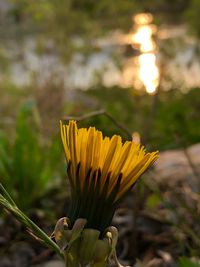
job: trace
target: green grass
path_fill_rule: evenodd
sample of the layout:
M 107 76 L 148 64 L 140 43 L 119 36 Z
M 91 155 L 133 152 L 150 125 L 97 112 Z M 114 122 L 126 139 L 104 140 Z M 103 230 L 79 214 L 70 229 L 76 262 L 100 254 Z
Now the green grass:
M 41 136 L 38 114 L 33 103 L 27 102 L 21 108 L 16 120 L 16 125 L 13 131 L 15 131 L 13 140 L 9 138 L 5 131 L 0 134 L 0 173 L 1 181 L 14 198 L 19 207 L 26 211 L 30 211 L 34 207 L 34 203 L 43 197 L 52 188 L 59 176 L 57 170 L 57 165 L 62 166 L 62 150 L 57 138 L 50 143 L 50 146 L 45 138 Z M 62 174 L 62 171 L 58 172 Z

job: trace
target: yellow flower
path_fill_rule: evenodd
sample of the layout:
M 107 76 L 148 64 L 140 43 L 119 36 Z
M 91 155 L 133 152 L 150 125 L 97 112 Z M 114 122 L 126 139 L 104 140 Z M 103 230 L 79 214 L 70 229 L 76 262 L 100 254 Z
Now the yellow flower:
M 158 157 L 158 152 L 146 153 L 144 147 L 139 144 L 129 141 L 122 143 L 121 136 L 115 135 L 111 138 L 107 137 L 103 137 L 102 132 L 95 129 L 94 127 L 78 129 L 75 121 L 69 121 L 68 126 L 61 122 L 60 126 L 61 132 L 61 136 L 68 165 L 68 176 L 71 184 L 72 200 L 69 217 L 73 221 L 80 217 L 87 219 L 89 226 L 103 231 L 110 223 L 119 200 L 131 189 L 137 180 L 145 171 Z

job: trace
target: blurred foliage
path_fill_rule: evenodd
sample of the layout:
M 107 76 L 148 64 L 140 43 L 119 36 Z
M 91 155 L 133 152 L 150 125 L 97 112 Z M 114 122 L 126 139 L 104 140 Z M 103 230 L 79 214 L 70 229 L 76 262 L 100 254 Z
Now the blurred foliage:
M 172 11 L 176 12 L 179 11 L 179 12 L 185 9 L 190 1 L 191 0 L 175 0 L 171 1 L 165 0 L 154 0 L 150 1 L 146 0 L 136 0 L 137 5 L 140 6 L 141 9 L 152 12 L 165 12 Z
M 5 54 L 1 49 L 0 51 L 0 69 L 1 75 L 8 73 L 9 69 L 9 61 Z
M 155 125 L 153 131 L 152 137 L 154 138 L 154 142 L 158 142 L 162 148 L 168 148 L 168 146 L 173 146 L 174 140 L 176 143 L 176 137 L 180 137 L 184 145 L 188 145 L 190 144 L 199 142 L 200 140 L 199 138 L 200 126 L 198 122 L 198 111 L 200 107 L 199 102 L 200 92 L 198 88 L 192 90 L 185 94 L 183 94 L 177 90 L 172 90 L 160 96 L 160 98 L 157 109 L 157 114 L 155 120 Z
M 179 260 L 179 267 L 200 267 L 200 264 L 193 261 L 184 257 L 181 257 Z
M 185 12 L 187 21 L 190 26 L 192 32 L 196 34 L 199 38 L 200 36 L 200 22 L 199 18 L 200 10 L 200 1 L 198 0 L 191 0 L 190 3 L 189 7 Z
M 169 177 L 166 180 L 160 181 L 158 176 L 155 180 L 151 175 L 146 175 L 144 180 L 142 179 L 143 184 L 140 185 L 141 188 L 143 185 L 143 192 L 140 193 L 141 203 L 141 210 L 145 210 L 149 214 L 153 214 L 153 217 L 156 218 L 164 224 L 170 225 L 170 231 L 173 236 L 173 246 L 176 247 L 176 251 L 177 255 L 190 255 L 198 257 L 199 255 L 200 242 L 199 235 L 200 234 L 198 222 L 200 217 L 199 210 L 199 195 L 200 189 L 199 184 L 197 185 L 196 177 L 190 176 L 187 181 L 183 178 L 178 180 L 176 176 Z M 197 193 L 193 191 L 194 186 L 197 192 Z
M 37 2 L 33 1 L 23 0 L 13 0 L 14 6 L 13 11 L 15 11 L 21 18 L 27 14 L 31 15 L 33 19 L 37 21 L 48 20 L 58 22 L 58 26 L 66 27 L 70 29 L 76 30 L 78 33 L 82 30 L 88 29 L 89 24 L 107 19 L 110 21 L 112 15 L 113 16 L 126 16 L 133 13 L 136 7 L 134 2 L 130 0 L 120 0 L 114 4 L 112 0 L 103 0 L 96 2 L 89 0 L 60 0 L 59 3 L 54 0 L 46 0 L 48 1 L 38 0 Z M 117 24 L 117 17 L 116 18 L 115 25 Z M 77 21 L 77 17 L 79 18 Z M 68 22 L 68 24 L 65 23 Z
M 2 132 L 0 136 L 0 173 L 1 181 L 16 201 L 17 204 L 25 211 L 30 212 L 34 206 L 33 204 L 41 198 L 50 190 L 53 185 L 55 185 L 62 171 L 61 148 L 57 138 L 49 145 L 41 138 L 40 133 L 39 116 L 33 103 L 29 101 L 23 105 L 17 117 L 16 123 L 15 136 L 14 140 L 10 140 L 6 134 Z
M 41 135 L 47 134 L 46 139 L 46 143 L 50 142 L 49 138 L 54 138 L 48 134 L 52 132 L 55 134 L 58 133 L 58 122 L 61 117 L 67 115 L 79 116 L 90 112 L 96 110 L 104 109 L 111 114 L 114 118 L 120 122 L 132 132 L 139 132 L 143 141 L 145 141 L 152 148 L 161 150 L 178 147 L 182 145 L 187 146 L 200 141 L 199 132 L 200 132 L 199 115 L 199 104 L 200 92 L 199 88 L 193 89 L 187 93 L 183 93 L 176 89 L 165 92 L 159 92 L 158 98 L 155 108 L 154 106 L 155 97 L 142 92 L 136 91 L 132 89 L 121 89 L 120 87 L 106 88 L 99 86 L 95 89 L 89 90 L 85 92 L 76 91 L 74 98 L 63 98 L 63 90 L 57 90 L 57 87 L 51 86 L 49 82 L 44 88 L 39 90 L 39 93 L 32 92 L 36 100 L 41 115 L 38 120 L 42 120 Z M 6 91 L 2 95 L 4 102 L 0 110 L 2 118 L 9 120 L 10 116 L 16 113 L 22 100 L 28 97 L 28 91 L 24 91 L 14 87 L 6 87 Z M 103 131 L 105 135 L 120 134 L 127 140 L 125 133 L 118 128 L 106 117 L 102 115 L 89 118 L 78 124 L 85 126 L 93 125 Z M 13 137 L 13 131 L 11 132 L 11 126 L 1 125 Z M 53 109 L 55 105 L 55 110 L 59 109 L 54 115 Z M 45 90 L 49 97 L 45 97 Z M 152 118 L 152 124 L 148 124 Z M 49 131 L 44 131 L 47 127 Z M 176 142 L 178 138 L 180 142 Z
M 177 20 L 187 21 L 191 26 L 194 32 L 199 34 L 200 30 L 198 17 L 200 5 L 198 0 L 176 0 L 172 1 L 162 0 L 155 0 L 151 1 L 145 0 L 138 0 L 134 1 L 130 0 L 120 0 L 115 3 L 111 0 L 92 1 L 90 0 L 61 0 L 58 2 L 54 0 L 40 0 L 36 1 L 20 0 L 11 0 L 14 4 L 10 14 L 14 19 L 17 22 L 22 25 L 29 25 L 31 22 L 38 29 L 43 37 L 52 39 L 55 41 L 56 47 L 62 54 L 62 59 L 67 60 L 71 57 L 71 52 L 75 49 L 81 49 L 74 43 L 73 39 L 78 36 L 85 40 L 89 45 L 95 37 L 100 36 L 112 29 L 122 29 L 126 31 L 130 30 L 132 17 L 135 13 L 147 11 L 155 14 L 155 21 L 160 21 L 160 14 L 165 14 L 162 18 L 162 21 L 166 14 L 170 17 L 172 21 Z M 83 46 L 82 50 L 86 50 Z
M 12 0 L 14 4 L 12 11 L 13 16 L 19 21 L 25 17 L 31 15 L 29 18 L 33 19 L 37 22 L 44 22 L 52 26 L 51 21 L 57 26 L 60 26 L 63 31 L 73 30 L 76 34 L 86 30 L 92 30 L 93 34 L 95 33 L 97 29 L 102 32 L 101 26 L 105 26 L 108 28 L 118 28 L 127 25 L 127 21 L 125 25 L 124 24 L 124 20 L 129 21 L 134 13 L 148 11 L 154 13 L 162 12 L 166 13 L 170 11 L 174 13 L 185 11 L 189 6 L 193 7 L 199 0 L 176 0 L 172 1 L 162 0 L 152 0 L 151 2 L 147 0 L 120 0 L 115 3 L 111 0 L 102 0 L 98 1 L 84 0 L 61 0 L 59 3 L 54 0 L 49 0 L 45 1 L 39 0 L 37 2 L 25 0 Z M 112 20 L 114 16 L 116 20 Z
M 62 188 L 56 188 L 57 182 L 60 186 L 61 177 L 65 175 L 62 147 L 58 135 L 57 123 L 60 117 L 71 114 L 79 116 L 95 110 L 104 109 L 132 132 L 139 132 L 143 143 L 147 145 L 148 149 L 156 149 L 163 150 L 186 146 L 200 142 L 200 126 L 199 122 L 200 98 L 200 88 L 191 89 L 188 93 L 182 93 L 176 88 L 166 92 L 160 91 L 157 98 L 135 90 L 132 88 L 124 89 L 117 86 L 108 89 L 100 85 L 85 92 L 75 91 L 69 95 L 62 83 L 54 84 L 55 76 L 43 86 L 34 83 L 28 88 L 21 88 L 6 81 L 0 84 L 1 98 L 0 113 L 2 130 L 0 134 L 0 177 L 1 181 L 20 207 L 28 213 L 42 201 L 47 209 L 51 210 L 51 205 L 45 194 L 49 194 L 57 206 L 57 191 L 62 199 L 61 203 L 66 195 L 62 195 Z M 40 35 L 44 37 L 38 40 L 37 52 L 42 55 L 44 51 L 51 53 L 51 49 L 55 50 L 55 54 L 59 53 L 67 60 L 73 55 L 72 51 L 76 49 L 83 53 L 90 53 L 93 48 L 91 44 L 98 36 L 102 36 L 112 29 L 130 30 L 132 23 L 132 17 L 135 13 L 147 11 L 153 13 L 156 21 L 164 21 L 165 15 L 170 16 L 169 23 L 174 20 L 181 21 L 190 25 L 191 31 L 200 37 L 200 0 L 176 0 L 172 1 L 162 0 L 121 0 L 114 2 L 110 0 L 101 0 L 97 1 L 87 0 L 39 0 L 35 1 L 23 0 L 11 0 L 14 4 L 10 14 L 13 22 L 28 29 L 28 33 L 32 34 L 33 28 L 39 31 Z M 192 194 L 184 194 L 184 189 L 179 185 L 175 188 L 169 188 L 163 182 L 161 186 L 148 183 L 144 178 L 145 182 L 140 184 L 140 193 L 143 205 L 154 215 L 158 215 L 159 207 L 171 216 L 169 223 L 174 235 L 172 240 L 178 248 L 179 255 L 198 255 L 200 241 L 195 232 L 199 232 L 198 222 L 199 218 L 199 197 L 196 202 L 191 199 Z M 121 134 L 124 140 L 128 138 L 125 133 L 106 117 L 101 115 L 79 122 L 80 127 L 94 126 L 103 131 L 104 135 Z M 8 58 L 0 50 L 0 69 L 6 73 L 9 69 Z M 193 263 L 189 258 L 180 258 L 178 267 L 199 267 L 199 264 Z M 171 39 L 166 48 L 169 58 L 174 58 L 174 45 Z M 18 110 L 24 100 L 31 97 L 35 101 L 27 102 Z M 48 40 L 54 40 L 55 46 L 48 46 Z M 168 189 L 168 199 L 165 193 Z M 76 36 L 80 37 L 76 43 Z M 63 191 L 67 191 L 65 186 Z M 187 202 L 189 198 L 189 206 Z
M 7 119 L 7 117 L 12 117 L 12 118 L 16 116 L 16 111 L 20 109 L 19 108 L 23 101 L 28 97 L 29 93 L 26 89 L 27 88 L 22 88 L 13 83 L 8 80 L 3 79 L 0 83 L 1 101 L 0 109 L 0 113 L 1 119 L 0 124 L 4 124 L 4 123 Z M 2 128 L 5 126 L 1 125 Z M 5 124 L 9 124 L 8 122 Z
M 155 114 L 152 114 L 153 110 L 154 101 L 153 97 L 149 95 L 131 92 L 131 90 L 121 89 L 117 87 L 108 89 L 100 88 L 97 90 L 93 90 L 86 92 L 89 96 L 98 101 L 96 109 L 104 108 L 107 111 L 114 117 L 125 125 L 130 131 L 134 132 L 136 131 L 140 133 L 142 140 L 145 140 L 152 149 L 166 149 L 178 147 L 181 145 L 189 145 L 200 141 L 199 133 L 200 131 L 200 124 L 198 123 L 199 115 L 199 105 L 200 91 L 198 88 L 190 91 L 188 93 L 184 94 L 177 90 L 171 90 L 167 92 L 159 92 L 158 101 L 155 108 L 156 109 Z M 112 124 L 104 115 L 87 119 L 87 125 L 94 125 L 102 130 L 105 134 L 110 135 L 117 133 L 124 135 L 124 133 L 119 131 L 114 124 Z M 180 138 L 181 144 L 177 142 L 177 138 Z M 149 120 L 152 120 L 152 124 L 149 125 Z M 75 105 L 74 111 L 77 110 Z
M 13 0 L 14 5 L 11 13 L 15 20 L 16 21 L 22 24 L 26 21 L 33 22 L 35 25 L 45 37 L 49 37 L 55 41 L 57 49 L 62 53 L 62 59 L 68 60 L 71 55 L 71 51 L 76 47 L 73 41 L 73 37 L 81 36 L 83 38 L 87 38 L 87 42 L 89 43 L 90 38 L 95 38 L 96 35 L 102 34 L 110 28 L 117 28 L 125 24 L 128 29 L 131 25 L 127 25 L 127 21 L 131 21 L 131 17 L 135 10 L 135 5 L 134 1 L 126 0 L 121 0 L 114 4 L 112 0 L 103 0 L 99 1 L 83 0 L 79 1 L 75 0 L 61 0 L 58 2 L 54 0 L 49 0 L 45 1 L 41 0 L 36 1 L 20 0 Z M 115 20 L 112 19 L 114 15 Z

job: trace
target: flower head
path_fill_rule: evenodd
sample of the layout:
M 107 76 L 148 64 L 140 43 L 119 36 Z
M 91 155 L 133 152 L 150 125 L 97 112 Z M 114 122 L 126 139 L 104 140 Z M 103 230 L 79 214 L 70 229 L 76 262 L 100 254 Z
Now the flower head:
M 68 175 L 71 186 L 71 204 L 68 216 L 73 223 L 78 218 L 83 218 L 87 219 L 87 227 L 97 229 L 101 231 L 105 230 L 110 224 L 117 205 L 119 201 L 133 186 L 137 180 L 145 171 L 158 157 L 158 152 L 146 153 L 144 147 L 139 144 L 129 141 L 122 143 L 121 136 L 115 135 L 111 138 L 107 137 L 103 137 L 102 132 L 95 129 L 94 127 L 78 129 L 75 121 L 69 121 L 68 125 L 61 122 L 61 136 L 68 165 Z

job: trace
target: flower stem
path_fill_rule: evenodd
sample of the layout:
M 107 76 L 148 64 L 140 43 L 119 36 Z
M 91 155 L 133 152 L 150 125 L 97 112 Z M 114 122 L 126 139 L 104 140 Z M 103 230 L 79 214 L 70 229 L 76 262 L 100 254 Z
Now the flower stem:
M 16 218 L 18 220 L 22 223 L 30 230 L 30 234 L 36 238 L 37 240 L 41 241 L 47 246 L 53 250 L 62 258 L 64 258 L 63 254 L 60 249 L 54 241 L 40 228 L 29 218 L 18 208 L 16 204 L 1 183 L 0 184 L 0 203 L 5 209 L 13 214 Z

